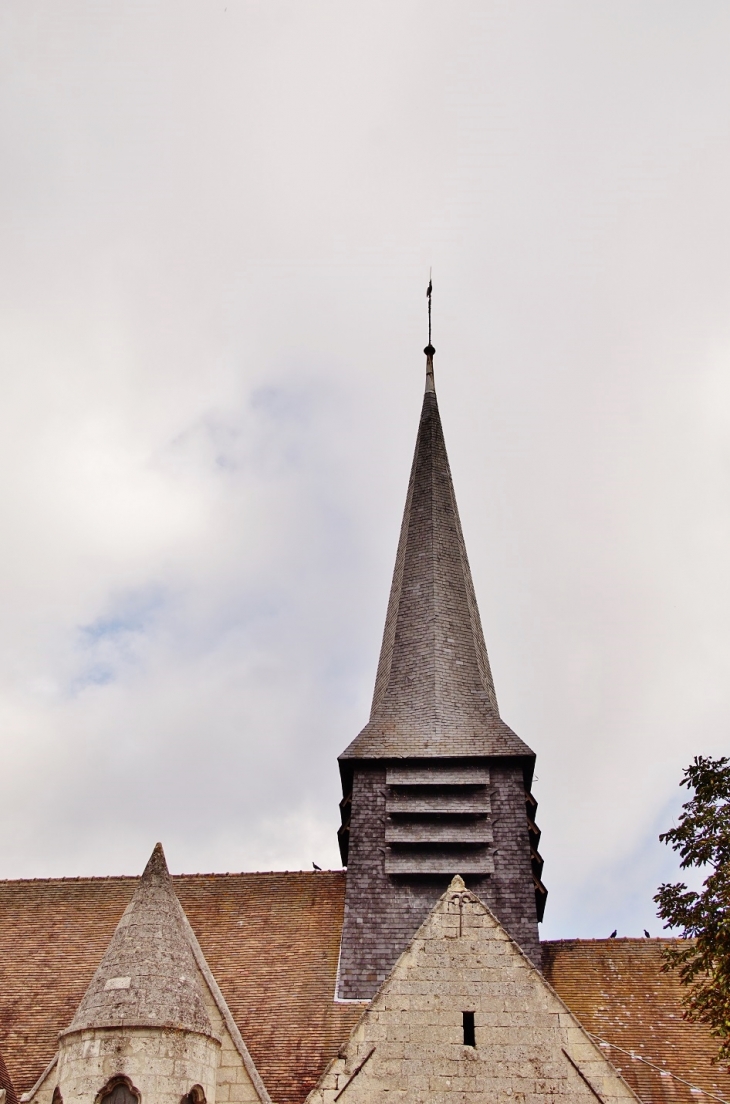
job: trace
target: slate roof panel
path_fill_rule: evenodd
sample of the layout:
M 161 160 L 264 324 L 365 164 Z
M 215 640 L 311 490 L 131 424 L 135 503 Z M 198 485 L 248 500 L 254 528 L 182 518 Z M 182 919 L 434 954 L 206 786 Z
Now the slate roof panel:
M 400 535 L 369 723 L 341 755 L 340 760 L 407 757 L 492 756 L 535 759 L 532 750 L 501 720 L 458 511 L 435 392 L 427 389 L 424 399 Z

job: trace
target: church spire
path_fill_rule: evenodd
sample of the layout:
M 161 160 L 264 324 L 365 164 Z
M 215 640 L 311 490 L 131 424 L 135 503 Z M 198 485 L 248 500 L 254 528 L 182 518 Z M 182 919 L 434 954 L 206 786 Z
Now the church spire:
M 369 722 L 339 758 L 343 790 L 339 839 L 343 863 L 348 869 L 338 988 L 341 999 L 369 999 L 454 875 L 465 876 L 535 963 L 540 961 L 538 928 L 546 893 L 541 881 L 542 860 L 536 847 L 540 834 L 534 823 L 535 802 L 529 791 L 535 760 L 534 752 L 501 720 L 455 497 L 436 396 L 433 369 L 434 350 L 430 330 L 426 354 L 426 385 L 401 529 Z
M 433 368 L 434 347 L 426 346 L 426 387 L 401 530 L 369 723 L 341 756 L 341 760 L 460 756 L 517 757 L 531 762 L 535 755 L 500 717 L 453 486 L 435 390 Z

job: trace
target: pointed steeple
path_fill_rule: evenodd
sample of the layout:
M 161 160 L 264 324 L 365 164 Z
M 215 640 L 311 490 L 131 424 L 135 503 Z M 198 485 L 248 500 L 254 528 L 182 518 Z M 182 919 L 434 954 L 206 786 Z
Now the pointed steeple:
M 536 848 L 539 834 L 533 819 L 536 803 L 529 791 L 536 756 L 500 717 L 459 518 L 436 397 L 431 338 L 431 286 L 429 282 L 429 341 L 426 350 L 426 386 L 401 530 L 369 723 L 339 758 L 343 793 L 338 836 L 342 860 L 348 871 L 337 997 L 369 1000 L 443 890 L 443 878 L 465 875 L 535 962 L 541 960 L 538 927 L 546 892 L 540 878 L 543 862 Z
M 369 723 L 344 752 L 340 760 L 476 756 L 534 758 L 533 752 L 500 718 L 499 711 L 460 522 L 435 391 L 433 361 L 435 350 L 430 343 L 426 348 L 426 386 L 402 524 Z
M 214 1036 L 197 978 L 197 970 L 185 927 L 182 909 L 175 894 L 161 844 L 157 843 L 133 896 L 120 921 L 109 945 L 66 1034 L 87 1028 L 144 1027 L 172 1028 Z

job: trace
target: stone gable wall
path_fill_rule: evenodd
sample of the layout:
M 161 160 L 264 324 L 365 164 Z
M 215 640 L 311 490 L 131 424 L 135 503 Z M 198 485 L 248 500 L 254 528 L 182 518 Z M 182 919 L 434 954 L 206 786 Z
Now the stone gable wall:
M 207 1012 L 215 1033 L 221 1041 L 218 1066 L 216 1073 L 216 1104 L 260 1104 L 260 1099 L 225 1023 L 218 1007 L 202 974 L 198 973 L 198 980 Z
M 55 1066 L 48 1074 L 41 1083 L 32 1098 L 32 1104 L 52 1104 L 53 1093 L 57 1083 L 57 1066 Z
M 636 1104 L 636 1097 L 531 963 L 522 954 L 496 920 L 477 899 L 453 884 L 404 954 L 309 1099 L 307 1104 L 367 1104 L 387 1097 L 408 1104 L 520 1104 L 596 1104 Z M 474 1013 L 476 1046 L 464 1045 L 463 1012 Z

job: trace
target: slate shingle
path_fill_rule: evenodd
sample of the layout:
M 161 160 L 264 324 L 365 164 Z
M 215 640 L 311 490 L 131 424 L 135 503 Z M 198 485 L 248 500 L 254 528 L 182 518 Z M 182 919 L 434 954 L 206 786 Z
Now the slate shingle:
M 443 434 L 435 391 L 427 389 L 424 398 L 395 565 L 369 723 L 341 755 L 340 760 L 449 757 L 513 757 L 534 760 L 534 753 L 501 719 L 470 571 Z

